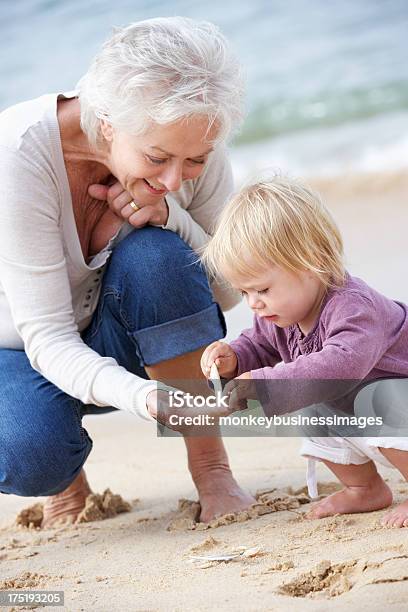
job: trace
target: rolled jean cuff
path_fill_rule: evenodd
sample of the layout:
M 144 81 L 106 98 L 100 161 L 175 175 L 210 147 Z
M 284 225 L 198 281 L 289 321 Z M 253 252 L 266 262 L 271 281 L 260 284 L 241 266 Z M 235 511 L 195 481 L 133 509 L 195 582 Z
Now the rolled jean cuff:
M 210 306 L 199 312 L 155 326 L 135 331 L 130 334 L 136 343 L 138 355 L 142 366 L 153 365 L 162 361 L 174 358 L 197 349 L 225 336 L 226 328 L 224 317 L 217 303 L 212 303 Z

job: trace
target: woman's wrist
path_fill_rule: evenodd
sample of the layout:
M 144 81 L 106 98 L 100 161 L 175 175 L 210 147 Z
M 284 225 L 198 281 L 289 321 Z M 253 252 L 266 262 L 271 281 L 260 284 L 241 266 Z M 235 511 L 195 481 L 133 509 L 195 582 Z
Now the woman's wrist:
M 160 203 L 160 219 L 158 225 L 162 226 L 166 226 L 168 222 L 169 216 L 169 208 L 165 198 L 164 197 Z

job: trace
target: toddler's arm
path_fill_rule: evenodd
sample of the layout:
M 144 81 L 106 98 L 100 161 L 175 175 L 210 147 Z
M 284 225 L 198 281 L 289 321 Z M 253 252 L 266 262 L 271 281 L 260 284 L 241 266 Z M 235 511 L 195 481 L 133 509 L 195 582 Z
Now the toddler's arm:
M 254 324 L 252 328 L 244 330 L 237 339 L 231 342 L 230 346 L 237 356 L 238 363 L 236 376 L 249 371 L 267 367 L 271 368 L 281 361 L 281 356 L 276 345 L 272 344 L 273 338 L 266 338 L 262 330 L 259 325 L 258 319 L 254 316 Z
M 356 295 L 353 300 L 346 301 L 334 300 L 324 315 L 323 325 L 325 337 L 321 350 L 304 355 L 300 355 L 292 362 L 280 364 L 277 368 L 263 367 L 251 371 L 252 379 L 268 381 L 259 387 L 265 394 L 263 404 L 270 412 L 278 413 L 295 411 L 300 408 L 325 401 L 329 402 L 343 397 L 358 386 L 375 366 L 386 349 L 384 345 L 384 323 L 377 315 L 375 306 L 367 296 Z

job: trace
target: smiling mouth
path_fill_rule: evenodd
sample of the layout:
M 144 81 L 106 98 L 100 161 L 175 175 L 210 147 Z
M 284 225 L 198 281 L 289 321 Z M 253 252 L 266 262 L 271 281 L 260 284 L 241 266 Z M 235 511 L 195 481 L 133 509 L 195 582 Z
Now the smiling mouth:
M 166 189 L 159 189 L 150 184 L 147 180 L 148 179 L 143 179 L 147 187 L 150 192 L 158 195 L 162 195 L 168 192 L 167 191 Z

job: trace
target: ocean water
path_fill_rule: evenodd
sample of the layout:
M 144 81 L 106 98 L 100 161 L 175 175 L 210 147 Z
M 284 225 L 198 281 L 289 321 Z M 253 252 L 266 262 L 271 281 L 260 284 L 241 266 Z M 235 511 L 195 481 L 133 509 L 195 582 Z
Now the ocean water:
M 72 89 L 113 27 L 155 16 L 182 15 L 214 21 L 231 40 L 244 66 L 248 84 L 247 117 L 243 131 L 235 141 L 234 162 L 242 177 L 265 167 L 275 167 L 297 173 L 328 174 L 353 170 L 378 170 L 406 166 L 408 157 L 408 68 L 408 2 L 404 0 L 262 0 L 207 1 L 129 0 L 21 0 L 14 2 L 3 0 L 0 4 L 0 109 L 17 102 L 51 91 Z

